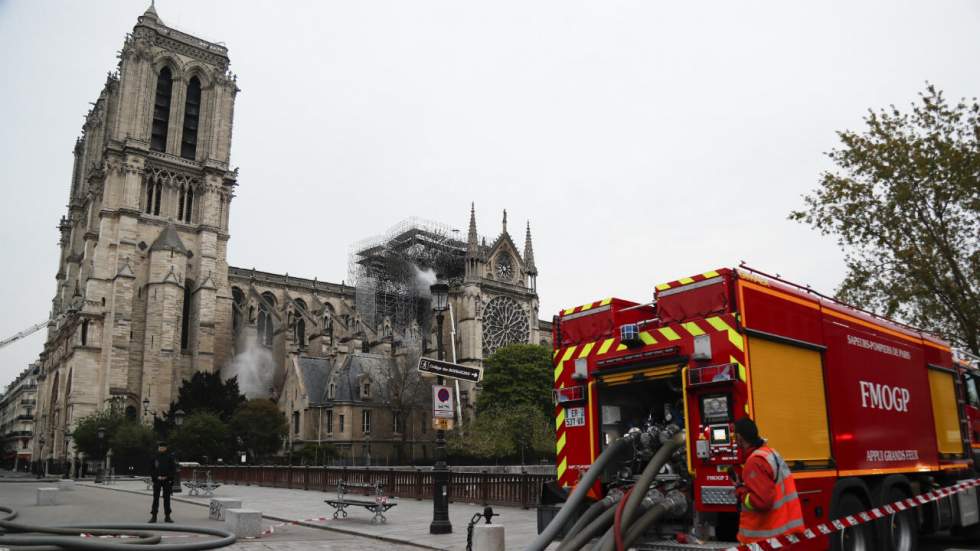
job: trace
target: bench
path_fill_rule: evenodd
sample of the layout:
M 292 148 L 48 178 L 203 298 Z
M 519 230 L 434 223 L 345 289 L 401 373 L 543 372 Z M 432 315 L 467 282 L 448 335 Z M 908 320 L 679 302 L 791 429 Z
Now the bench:
M 213 496 L 214 490 L 222 485 L 213 481 L 210 469 L 206 471 L 204 480 L 198 480 L 197 476 L 198 474 L 196 469 L 192 471 L 192 480 L 182 483 L 188 490 L 188 496 L 203 495 L 207 497 Z
M 373 513 L 370 524 L 377 524 L 386 523 L 387 519 L 384 513 L 397 505 L 393 496 L 384 495 L 382 484 L 354 483 L 340 480 L 337 486 L 337 498 L 323 501 L 335 509 L 333 519 L 348 518 L 348 513 L 346 509 L 351 506 L 362 507 Z M 353 498 L 346 496 L 351 490 L 363 490 L 367 498 Z

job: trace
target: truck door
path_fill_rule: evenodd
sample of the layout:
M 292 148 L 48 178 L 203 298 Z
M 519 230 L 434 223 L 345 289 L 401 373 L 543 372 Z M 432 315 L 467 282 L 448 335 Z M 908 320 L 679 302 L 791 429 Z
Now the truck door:
M 971 444 L 974 456 L 980 456 L 980 374 L 966 372 L 963 376 L 966 402 L 965 406 L 966 412 L 966 418 L 969 425 Z

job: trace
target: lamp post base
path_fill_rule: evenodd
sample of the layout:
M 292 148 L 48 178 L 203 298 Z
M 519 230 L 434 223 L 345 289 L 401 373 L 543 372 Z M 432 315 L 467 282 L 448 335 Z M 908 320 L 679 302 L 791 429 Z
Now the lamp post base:
M 452 526 L 449 520 L 439 520 L 431 522 L 429 530 L 430 534 L 447 534 L 452 533 Z

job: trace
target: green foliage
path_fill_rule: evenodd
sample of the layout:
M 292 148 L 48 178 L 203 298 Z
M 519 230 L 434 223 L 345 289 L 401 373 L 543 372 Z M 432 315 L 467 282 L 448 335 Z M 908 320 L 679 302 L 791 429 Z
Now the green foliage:
M 187 417 L 179 428 L 171 435 L 169 443 L 171 448 L 182 460 L 203 462 L 214 463 L 218 457 L 222 457 L 229 448 L 229 433 L 228 426 L 217 415 L 207 412 L 197 412 Z
M 301 449 L 293 453 L 293 464 L 316 466 L 325 466 L 329 460 L 338 456 L 337 450 L 331 443 L 306 443 Z
M 241 438 L 246 448 L 252 456 L 260 459 L 275 453 L 282 447 L 283 438 L 287 435 L 288 427 L 286 418 L 273 402 L 267 399 L 254 399 L 246 402 L 231 418 L 231 427 L 233 435 Z
M 122 456 L 145 457 L 152 453 L 156 448 L 157 436 L 149 426 L 130 420 L 124 420 L 118 427 L 110 440 L 110 444 L 115 455 Z
M 870 113 L 864 118 L 867 127 L 863 132 L 839 131 L 842 147 L 827 153 L 839 170 L 822 174 L 819 188 L 805 199 L 806 209 L 792 212 L 789 218 L 809 224 L 823 234 L 836 236 L 845 253 L 848 272 L 836 295 L 841 299 L 938 333 L 953 342 L 980 353 L 980 141 L 980 104 L 975 100 L 950 105 L 935 87 L 930 84 L 909 113 L 893 107 Z
M 229 422 L 236 410 L 244 404 L 246 399 L 239 389 L 237 377 L 233 377 L 223 382 L 218 373 L 197 372 L 189 379 L 184 381 L 178 391 L 178 399 L 171 407 L 171 412 L 167 415 L 172 418 L 172 413 L 179 409 L 184 411 L 188 415 L 199 412 L 206 411 L 214 413 L 224 422 Z
M 487 409 L 476 418 L 474 422 L 468 425 L 465 432 L 455 431 L 449 434 L 448 449 L 454 454 L 492 460 L 515 459 L 523 463 L 543 458 L 553 458 L 555 446 L 555 436 L 551 417 L 543 413 L 538 407 L 528 404 L 507 405 Z
M 521 344 L 501 347 L 484 362 L 484 377 L 476 406 L 478 417 L 496 405 L 505 404 L 510 406 L 525 405 L 535 408 L 547 417 L 551 417 L 553 408 L 551 350 L 544 346 L 529 344 Z
M 71 435 L 76 448 L 90 457 L 98 457 L 110 449 L 113 437 L 120 426 L 126 421 L 123 415 L 111 409 L 107 409 L 89 415 L 80 419 Z M 97 431 L 101 427 L 105 429 L 104 441 L 100 442 L 97 435 Z

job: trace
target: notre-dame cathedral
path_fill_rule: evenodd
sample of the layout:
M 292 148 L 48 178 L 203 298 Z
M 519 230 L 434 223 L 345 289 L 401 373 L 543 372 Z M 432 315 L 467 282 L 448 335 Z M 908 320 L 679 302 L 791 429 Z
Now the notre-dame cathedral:
M 465 242 L 431 224 L 409 222 L 395 227 L 384 241 L 364 245 L 351 260 L 351 281 L 331 283 L 227 265 L 230 209 L 237 190 L 238 173 L 230 164 L 236 86 L 226 47 L 169 28 L 151 5 L 125 39 L 116 72 L 109 74 L 76 142 L 68 211 L 59 224 L 61 254 L 46 343 L 41 354 L 36 432 L 34 459 L 66 460 L 74 453 L 69 436 L 77 419 L 111 406 L 147 422 L 169 410 L 182 381 L 198 371 L 237 375 L 244 390 L 276 399 L 290 422 L 290 443 L 332 441 L 353 459 L 382 454 L 385 439 L 422 443 L 432 438 L 424 412 L 410 430 L 400 412 L 386 412 L 390 402 L 378 399 L 388 366 L 412 343 L 431 356 L 435 333 L 429 317 L 415 315 L 427 290 L 415 294 L 403 278 L 377 276 L 397 257 L 401 263 L 419 261 L 414 270 L 442 268 L 450 284 L 450 312 L 443 335 L 457 362 L 476 365 L 501 345 L 522 342 L 549 344 L 550 324 L 538 319 L 537 275 L 529 225 L 522 251 L 510 236 L 504 212 L 500 234 L 489 242 L 478 234 L 475 211 L 471 209 Z M 449 262 L 423 262 L 438 257 Z

